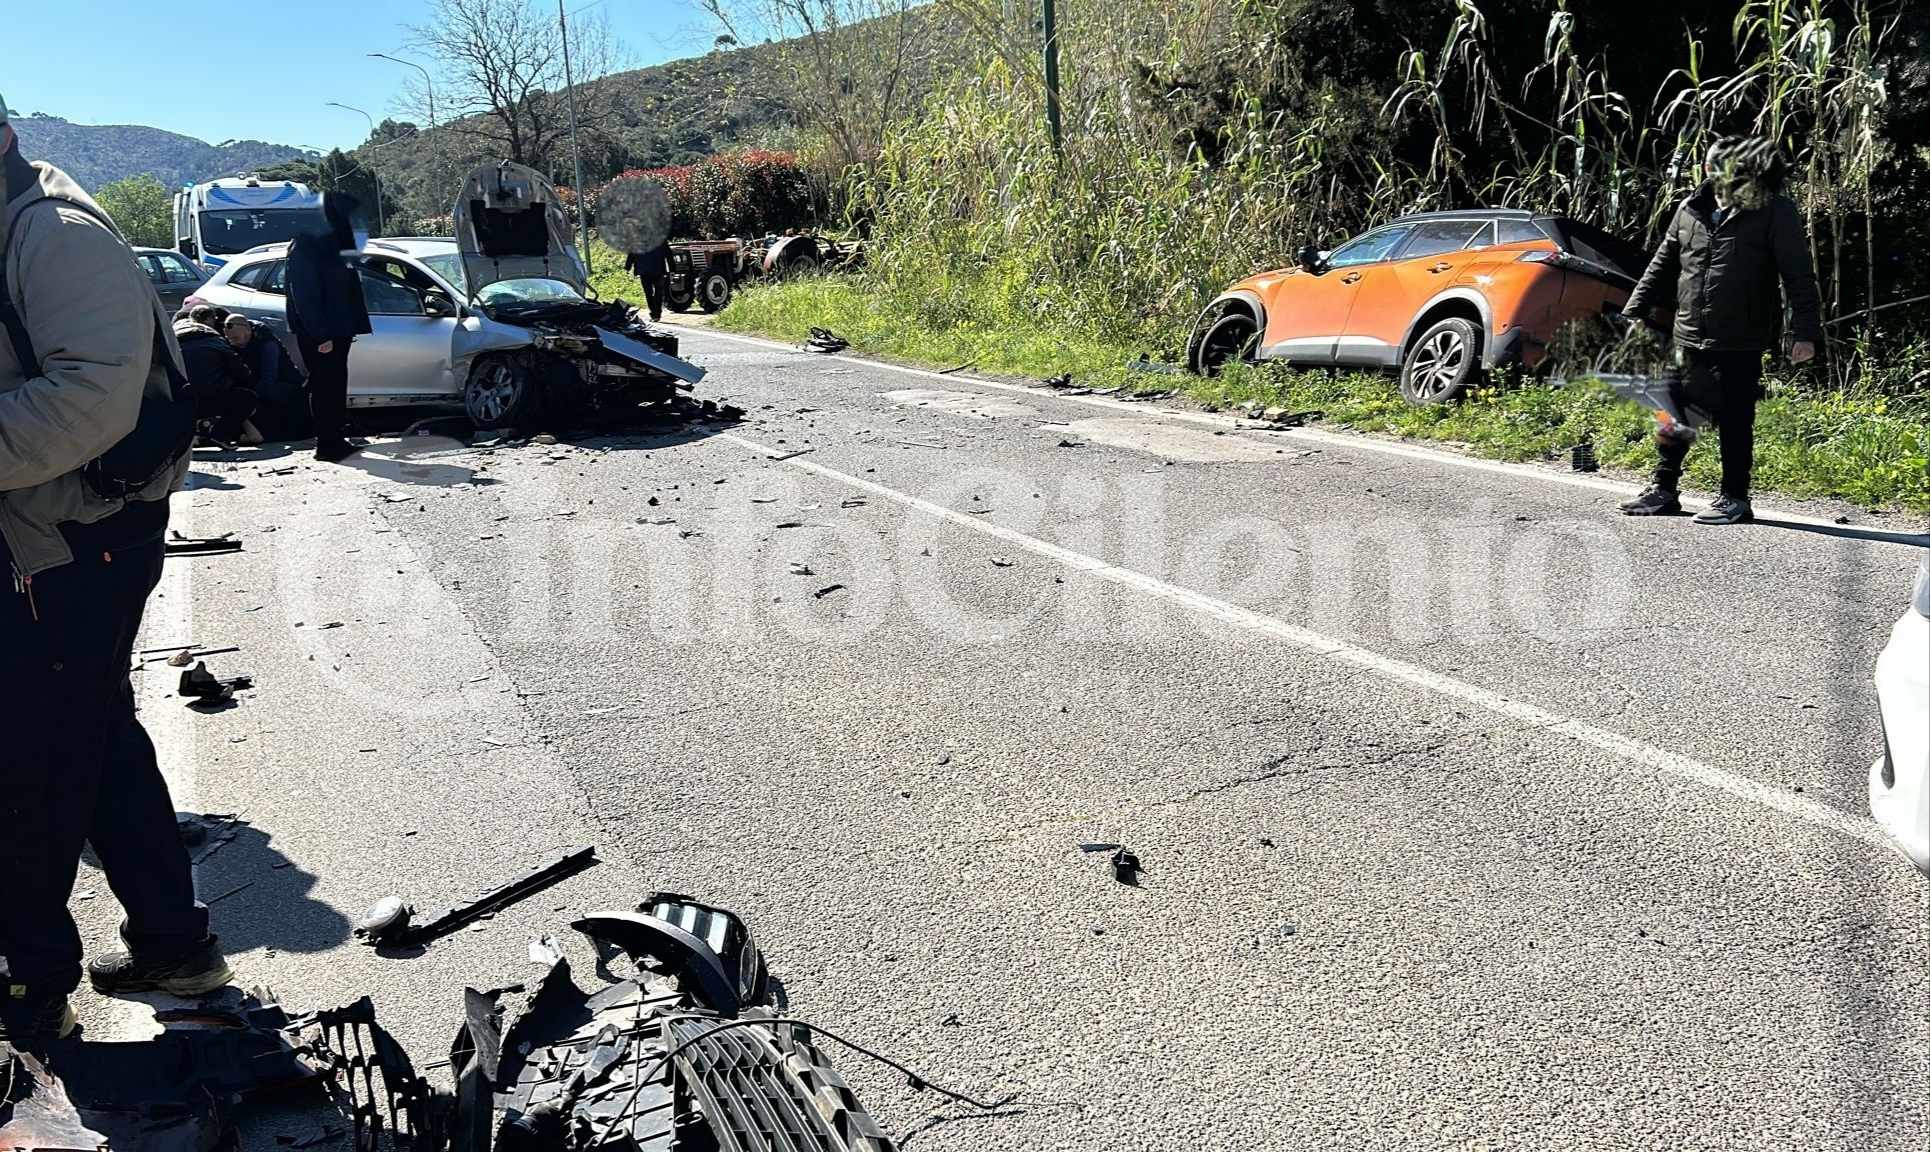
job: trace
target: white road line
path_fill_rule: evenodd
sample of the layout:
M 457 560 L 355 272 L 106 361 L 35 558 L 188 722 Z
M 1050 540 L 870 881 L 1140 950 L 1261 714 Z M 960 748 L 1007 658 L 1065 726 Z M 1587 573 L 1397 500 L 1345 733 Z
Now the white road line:
M 1530 727 L 1544 729 L 1646 768 L 1716 790 L 1885 851 L 1889 842 L 1867 819 L 1699 761 L 1481 687 L 1087 555 L 804 458 L 785 458 L 784 452 L 731 432 L 717 437 L 765 457 L 1000 540 L 1073 569 L 1168 602 L 1235 627 L 1262 634 L 1389 679 L 1467 703 Z
M 1251 422 L 1219 414 L 1165 408 L 1153 403 L 1121 401 L 1101 396 L 1066 396 L 1040 387 L 1007 383 L 974 376 L 952 375 L 844 354 L 804 353 L 791 344 L 695 327 L 689 329 L 693 334 L 787 352 L 816 359 L 829 359 L 941 381 L 955 387 L 966 386 L 1018 393 L 1041 399 L 1054 399 L 1151 418 L 1210 426 L 1220 430 L 1244 428 L 1271 436 L 1330 447 L 1405 458 L 1434 464 L 1626 496 L 1640 491 L 1639 486 L 1587 474 L 1565 473 L 1530 465 L 1482 459 L 1408 443 L 1378 439 L 1362 434 L 1299 428 L 1275 430 L 1251 427 Z M 1793 512 L 1766 508 L 1756 505 L 1758 516 L 1812 525 L 1833 527 L 1833 521 Z M 1685 497 L 1683 504 L 1692 509 L 1706 506 L 1706 502 Z
M 178 681 L 178 670 L 158 660 L 135 676 L 140 719 L 156 748 L 157 759 L 177 810 L 195 811 L 198 792 L 198 761 L 196 717 L 171 691 Z M 177 560 L 165 562 L 161 579 L 143 614 L 140 648 L 189 643 L 216 646 L 215 638 L 193 636 L 194 560 Z M 184 490 L 171 497 L 170 529 L 192 536 L 194 492 Z

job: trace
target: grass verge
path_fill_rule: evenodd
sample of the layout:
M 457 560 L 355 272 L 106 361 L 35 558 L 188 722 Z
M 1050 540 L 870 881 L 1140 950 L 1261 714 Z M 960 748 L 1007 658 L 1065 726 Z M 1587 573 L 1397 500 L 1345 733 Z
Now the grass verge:
M 1275 364 L 1236 368 L 1215 379 L 1147 373 L 1128 368 L 1143 349 L 1069 333 L 1019 317 L 991 327 L 968 323 L 939 328 L 858 278 L 829 277 L 746 287 L 716 321 L 719 328 L 801 342 L 813 326 L 829 328 L 850 341 L 855 352 L 932 367 L 970 366 L 987 374 L 1044 378 L 1069 372 L 1080 386 L 1148 391 L 1176 388 L 1208 409 L 1256 403 L 1318 414 L 1318 423 L 1405 438 L 1450 443 L 1487 457 L 1515 461 L 1560 458 L 1576 443 L 1592 441 L 1602 465 L 1643 473 L 1654 465 L 1651 416 L 1600 388 L 1558 388 L 1536 382 L 1482 388 L 1462 403 L 1419 407 L 1403 402 L 1390 376 L 1370 373 L 1296 372 Z M 1908 407 L 1878 394 L 1803 392 L 1775 380 L 1759 410 L 1755 451 L 1757 488 L 1801 498 L 1833 497 L 1871 508 L 1930 512 L 1930 404 Z M 1716 436 L 1711 432 L 1690 456 L 1688 483 L 1713 491 L 1720 477 Z

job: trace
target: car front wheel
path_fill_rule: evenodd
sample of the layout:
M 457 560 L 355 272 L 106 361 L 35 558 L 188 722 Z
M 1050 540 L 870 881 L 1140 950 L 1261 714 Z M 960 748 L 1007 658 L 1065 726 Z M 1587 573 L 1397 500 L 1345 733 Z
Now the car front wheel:
M 463 398 L 466 415 L 478 429 L 497 429 L 514 427 L 534 411 L 536 387 L 532 375 L 519 357 L 499 355 L 483 358 L 476 363 L 465 386 Z
M 1233 311 L 1216 321 L 1201 340 L 1197 354 L 1195 368 L 1198 374 L 1209 377 L 1217 375 L 1228 364 L 1236 361 L 1252 359 L 1259 335 L 1258 323 L 1245 312 Z
M 1401 369 L 1400 386 L 1403 397 L 1411 404 L 1422 405 L 1448 402 L 1463 394 L 1478 376 L 1480 352 L 1479 334 L 1474 322 L 1455 317 L 1441 320 L 1428 328 L 1410 347 Z

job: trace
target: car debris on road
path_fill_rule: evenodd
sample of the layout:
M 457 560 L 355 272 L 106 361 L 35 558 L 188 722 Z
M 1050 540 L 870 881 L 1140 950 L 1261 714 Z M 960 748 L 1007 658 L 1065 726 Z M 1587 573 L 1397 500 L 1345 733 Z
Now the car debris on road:
M 396 896 L 387 896 L 372 906 L 355 928 L 356 937 L 377 948 L 406 948 L 419 946 L 485 918 L 530 896 L 598 864 L 593 845 L 569 850 L 553 860 L 482 894 L 473 900 L 457 904 L 418 921 L 413 908 Z

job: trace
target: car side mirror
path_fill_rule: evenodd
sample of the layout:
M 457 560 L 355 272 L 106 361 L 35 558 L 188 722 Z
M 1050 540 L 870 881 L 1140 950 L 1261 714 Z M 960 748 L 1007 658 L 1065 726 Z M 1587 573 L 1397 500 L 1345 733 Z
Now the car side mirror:
M 1309 243 L 1301 245 L 1296 254 L 1296 262 L 1301 269 L 1311 274 L 1318 274 L 1324 267 L 1319 251 L 1315 245 Z
M 183 240 L 179 246 L 179 252 L 190 260 L 194 260 L 198 258 L 198 249 L 196 243 L 191 240 Z
M 449 298 L 438 292 L 428 292 L 423 295 L 423 306 L 425 315 L 434 318 L 446 318 L 456 314 L 456 307 Z

